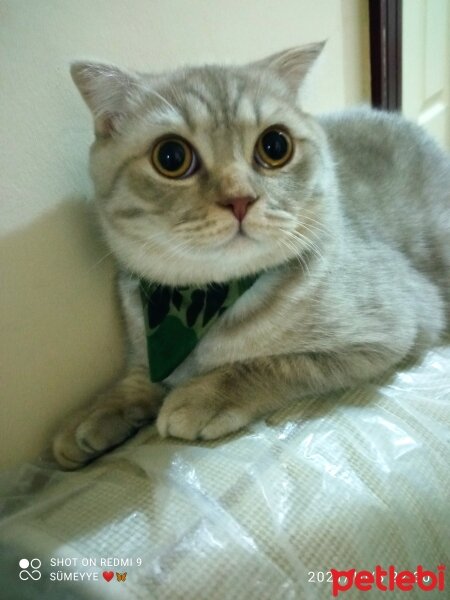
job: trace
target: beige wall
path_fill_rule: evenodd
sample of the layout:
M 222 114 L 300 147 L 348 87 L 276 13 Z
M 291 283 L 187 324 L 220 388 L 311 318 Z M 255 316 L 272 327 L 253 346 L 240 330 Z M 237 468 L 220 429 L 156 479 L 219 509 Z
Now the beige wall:
M 404 115 L 422 125 L 445 149 L 450 150 L 450 2 L 446 0 L 409 0 L 403 4 L 402 67 L 403 72 L 402 89 L 402 108 Z
M 88 58 L 109 61 L 140 70 L 158 70 L 189 62 L 243 62 L 297 44 L 325 39 L 329 41 L 314 77 L 306 106 L 315 112 L 367 101 L 369 92 L 366 1 L 358 0 L 130 0 L 12 0 L 0 2 L 0 193 L 0 327 L 1 343 L 0 366 L 0 460 L 3 465 L 13 464 L 42 452 L 61 417 L 114 377 L 121 368 L 120 326 L 113 291 L 113 266 L 93 222 L 86 199 L 91 190 L 87 175 L 87 149 L 92 137 L 90 117 L 67 73 L 70 60 Z

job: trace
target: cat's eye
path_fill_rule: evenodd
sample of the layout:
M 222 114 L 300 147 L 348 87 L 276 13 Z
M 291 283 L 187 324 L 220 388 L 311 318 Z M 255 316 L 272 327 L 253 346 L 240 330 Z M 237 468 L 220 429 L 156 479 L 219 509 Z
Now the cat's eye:
M 182 179 L 190 176 L 197 170 L 199 163 L 198 157 L 190 144 L 182 138 L 173 136 L 164 138 L 156 142 L 151 152 L 151 162 L 156 171 L 167 178 L 178 179 Z
M 254 154 L 254 158 L 257 164 L 265 168 L 270 169 L 280 168 L 289 162 L 293 154 L 293 142 L 291 137 L 282 127 L 272 126 L 264 131 L 259 137 L 255 146 Z

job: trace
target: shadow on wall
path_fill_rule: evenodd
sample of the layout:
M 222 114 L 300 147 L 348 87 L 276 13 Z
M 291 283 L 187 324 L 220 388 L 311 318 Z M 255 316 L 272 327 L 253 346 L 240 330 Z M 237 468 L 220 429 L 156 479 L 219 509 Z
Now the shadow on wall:
M 1 423 L 0 464 L 6 467 L 34 457 L 48 445 L 52 433 L 67 413 L 86 402 L 99 388 L 105 386 L 120 373 L 122 362 L 122 349 L 120 317 L 114 290 L 114 264 L 107 248 L 101 240 L 92 210 L 83 199 L 69 198 L 28 227 L 0 239 L 1 270 L 0 335 L 2 343 L 0 366 L 0 417 Z

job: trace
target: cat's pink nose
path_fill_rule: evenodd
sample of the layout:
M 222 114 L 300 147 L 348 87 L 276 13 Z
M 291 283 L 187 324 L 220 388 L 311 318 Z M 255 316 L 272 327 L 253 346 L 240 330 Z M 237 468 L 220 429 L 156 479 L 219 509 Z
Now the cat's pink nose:
M 244 197 L 237 197 L 225 198 L 219 202 L 222 206 L 227 207 L 233 212 L 236 218 L 240 222 L 242 222 L 249 209 L 250 205 L 254 203 L 258 199 L 250 196 L 246 196 Z

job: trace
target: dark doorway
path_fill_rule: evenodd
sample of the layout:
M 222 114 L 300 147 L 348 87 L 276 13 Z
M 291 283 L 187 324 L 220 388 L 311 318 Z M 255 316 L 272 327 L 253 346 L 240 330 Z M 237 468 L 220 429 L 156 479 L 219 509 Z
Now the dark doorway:
M 385 110 L 396 111 L 401 111 L 402 73 L 402 0 L 369 0 L 370 48 L 372 107 Z

